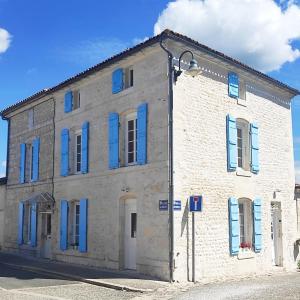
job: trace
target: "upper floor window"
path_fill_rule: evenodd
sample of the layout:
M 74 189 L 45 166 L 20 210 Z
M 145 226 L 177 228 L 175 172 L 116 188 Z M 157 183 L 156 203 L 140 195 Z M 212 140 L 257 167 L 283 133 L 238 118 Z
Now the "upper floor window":
M 133 67 L 128 67 L 124 69 L 123 68 L 119 68 L 113 71 L 112 76 L 112 93 L 115 94 L 119 93 L 120 92 L 125 89 L 132 87 L 134 84 L 134 72 Z
M 137 159 L 137 116 L 136 111 L 135 113 L 129 114 L 126 118 L 126 127 L 125 138 L 126 138 L 125 142 L 125 146 L 126 164 L 128 165 L 136 163 Z
M 249 124 L 246 120 L 242 119 L 237 119 L 236 121 L 237 133 L 237 157 L 238 167 L 248 171 L 249 169 L 250 171 L 250 141 Z
M 81 171 L 82 153 L 82 136 L 81 131 L 75 134 L 75 150 L 74 154 L 75 162 L 75 173 L 80 173 Z
M 81 101 L 80 92 L 79 90 L 76 90 L 72 91 L 68 91 L 65 93 L 64 102 L 64 109 L 65 113 L 68 113 L 76 109 L 80 108 Z
M 78 90 L 74 91 L 73 92 L 73 110 L 80 108 L 80 91 Z

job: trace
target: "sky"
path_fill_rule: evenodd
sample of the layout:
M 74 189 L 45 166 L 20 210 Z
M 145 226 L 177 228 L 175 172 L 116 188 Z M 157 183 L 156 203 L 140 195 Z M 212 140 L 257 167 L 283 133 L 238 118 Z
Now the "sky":
M 20 0 L 0 0 L 0 110 L 39 91 L 44 88 L 48 88 L 123 50 L 159 33 L 166 28 L 179 32 L 241 61 L 287 84 L 300 90 L 300 0 L 173 0 L 132 0 L 128 1 L 112 0 L 108 1 L 90 0 L 83 1 L 35 0 L 28 1 Z M 295 164 L 297 180 L 300 184 L 300 96 L 294 98 L 292 106 Z M 0 121 L 0 177 L 5 174 L 7 129 L 6 121 Z

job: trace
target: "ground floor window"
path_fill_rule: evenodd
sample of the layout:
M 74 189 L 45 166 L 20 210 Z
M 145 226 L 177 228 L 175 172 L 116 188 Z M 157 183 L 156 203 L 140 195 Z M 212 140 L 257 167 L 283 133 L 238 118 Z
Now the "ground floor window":
M 24 244 L 29 244 L 31 240 L 31 212 L 32 208 L 31 205 L 27 204 L 28 205 L 24 205 L 24 216 L 23 233 L 23 238 Z
M 79 240 L 80 234 L 79 230 L 80 210 L 80 205 L 79 201 L 75 200 L 70 202 L 69 229 L 69 237 L 70 245 L 76 248 L 79 246 Z
M 245 249 L 252 249 L 253 233 L 253 222 L 252 205 L 252 201 L 249 199 L 245 199 L 243 198 L 238 200 L 239 206 L 239 214 L 240 236 L 240 248 Z

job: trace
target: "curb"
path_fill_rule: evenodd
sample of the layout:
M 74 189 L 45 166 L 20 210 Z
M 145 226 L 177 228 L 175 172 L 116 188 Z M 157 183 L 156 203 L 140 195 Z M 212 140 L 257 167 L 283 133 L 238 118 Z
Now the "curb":
M 130 286 L 111 283 L 105 281 L 99 280 L 95 280 L 84 278 L 79 276 L 71 275 L 67 273 L 58 272 L 54 271 L 51 271 L 41 268 L 27 266 L 8 263 L 1 262 L 0 264 L 5 265 L 6 265 L 12 268 L 19 269 L 27 271 L 32 271 L 38 273 L 49 275 L 54 275 L 59 277 L 81 282 L 93 285 L 100 286 L 117 290 L 119 290 L 131 292 L 142 293 L 152 292 L 155 290 L 151 289 L 146 289 L 131 287 Z

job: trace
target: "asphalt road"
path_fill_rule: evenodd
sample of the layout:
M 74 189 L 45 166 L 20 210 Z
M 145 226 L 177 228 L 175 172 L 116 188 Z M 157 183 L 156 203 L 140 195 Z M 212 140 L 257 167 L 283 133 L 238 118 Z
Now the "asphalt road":
M 48 299 L 62 300 L 71 299 L 78 300 L 89 299 L 89 300 L 104 299 L 114 300 L 121 299 L 131 299 L 135 297 L 136 293 L 123 292 L 83 283 L 75 282 L 30 271 L 26 271 L 6 266 L 0 263 L 0 300 L 15 300 L 19 299 L 24 300 L 31 300 Z

